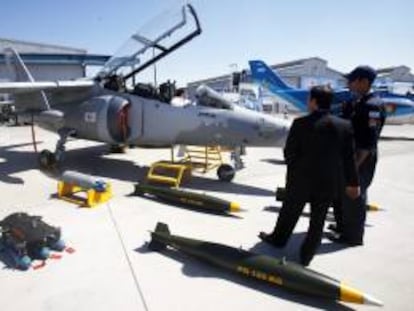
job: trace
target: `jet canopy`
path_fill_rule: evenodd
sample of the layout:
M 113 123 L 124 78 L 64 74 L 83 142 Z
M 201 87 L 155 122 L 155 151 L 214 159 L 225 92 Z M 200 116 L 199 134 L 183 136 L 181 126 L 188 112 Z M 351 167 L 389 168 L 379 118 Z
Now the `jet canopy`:
M 158 16 L 145 25 L 142 29 L 132 35 L 117 53 L 112 56 L 98 74 L 98 78 L 107 78 L 111 76 L 120 75 L 125 80 L 130 78 L 185 44 L 201 33 L 201 29 L 197 15 L 194 8 L 188 4 L 183 6 L 178 10 L 172 10 L 163 13 Z

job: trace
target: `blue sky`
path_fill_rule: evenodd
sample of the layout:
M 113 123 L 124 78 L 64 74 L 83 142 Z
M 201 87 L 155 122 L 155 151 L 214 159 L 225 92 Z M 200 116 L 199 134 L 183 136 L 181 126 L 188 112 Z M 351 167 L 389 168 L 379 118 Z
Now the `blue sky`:
M 327 60 L 330 66 L 341 71 L 348 71 L 358 64 L 368 64 L 374 67 L 385 67 L 399 65 L 408 65 L 414 72 L 414 1 L 408 0 L 354 0 L 340 1 L 318 0 L 309 1 L 303 0 L 197 0 L 192 2 L 198 12 L 203 30 L 203 34 L 159 64 L 158 69 L 160 79 L 175 78 L 181 85 L 194 79 L 199 79 L 230 72 L 230 64 L 237 63 L 239 68 L 246 68 L 248 59 L 262 59 L 271 64 L 309 57 L 318 56 Z M 23 0 L 4 0 L 1 6 L 0 37 L 86 48 L 90 53 L 113 54 L 129 36 L 154 16 L 168 8 L 184 2 L 180 0 L 119 0 L 115 1 L 79 0 L 39 0 L 35 1 Z

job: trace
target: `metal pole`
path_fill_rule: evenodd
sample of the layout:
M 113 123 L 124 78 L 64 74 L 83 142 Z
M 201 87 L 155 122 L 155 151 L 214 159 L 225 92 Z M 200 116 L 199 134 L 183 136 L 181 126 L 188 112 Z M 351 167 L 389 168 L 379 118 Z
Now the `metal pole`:
M 154 86 L 157 87 L 157 68 L 156 63 L 155 61 L 153 66 L 154 72 Z M 155 49 L 153 46 L 153 59 L 155 56 Z

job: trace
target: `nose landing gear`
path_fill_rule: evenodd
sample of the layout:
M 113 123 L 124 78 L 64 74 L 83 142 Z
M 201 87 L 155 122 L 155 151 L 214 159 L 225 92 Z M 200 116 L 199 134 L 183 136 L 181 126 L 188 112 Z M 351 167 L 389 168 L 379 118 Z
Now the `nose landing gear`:
M 58 133 L 60 137 L 56 145 L 56 148 L 54 153 L 49 150 L 45 149 L 40 152 L 38 160 L 39 164 L 41 170 L 46 171 L 55 171 L 59 169 L 59 166 L 62 161 L 65 150 L 65 144 L 67 141 L 68 137 L 74 134 L 76 130 L 64 128 L 60 130 L 59 129 Z
M 47 171 L 56 169 L 58 161 L 54 153 L 49 150 L 45 149 L 40 152 L 38 160 L 41 170 L 47 170 Z

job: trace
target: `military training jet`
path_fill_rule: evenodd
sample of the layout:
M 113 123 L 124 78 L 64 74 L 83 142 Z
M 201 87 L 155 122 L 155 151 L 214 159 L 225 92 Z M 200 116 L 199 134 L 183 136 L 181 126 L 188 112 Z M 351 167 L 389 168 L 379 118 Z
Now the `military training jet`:
M 135 82 L 136 75 L 172 52 L 190 41 L 202 32 L 196 12 L 190 4 L 181 7 L 172 24 L 155 34 L 147 32 L 138 32 L 131 36 L 128 42 L 126 52 L 115 54 L 94 78 L 69 81 L 35 81 L 17 52 L 9 48 L 5 52 L 10 65 L 14 70 L 15 82 L 0 82 L 0 93 L 7 93 L 12 95 L 17 113 L 28 115 L 34 123 L 43 128 L 58 133 L 59 137 L 55 151 L 44 150 L 39 153 L 39 163 L 44 169 L 55 166 L 62 161 L 66 141 L 70 137 L 91 140 L 116 145 L 168 146 L 177 144 L 188 145 L 220 145 L 234 148 L 248 146 L 283 146 L 289 129 L 289 122 L 240 107 L 231 103 L 212 90 L 205 86 L 199 88 L 196 102 L 183 108 L 170 105 L 173 89 L 171 82 L 162 84 L 157 89 L 146 84 Z M 232 166 L 219 167 L 218 175 L 228 174 Z M 164 18 L 159 25 L 166 24 Z

